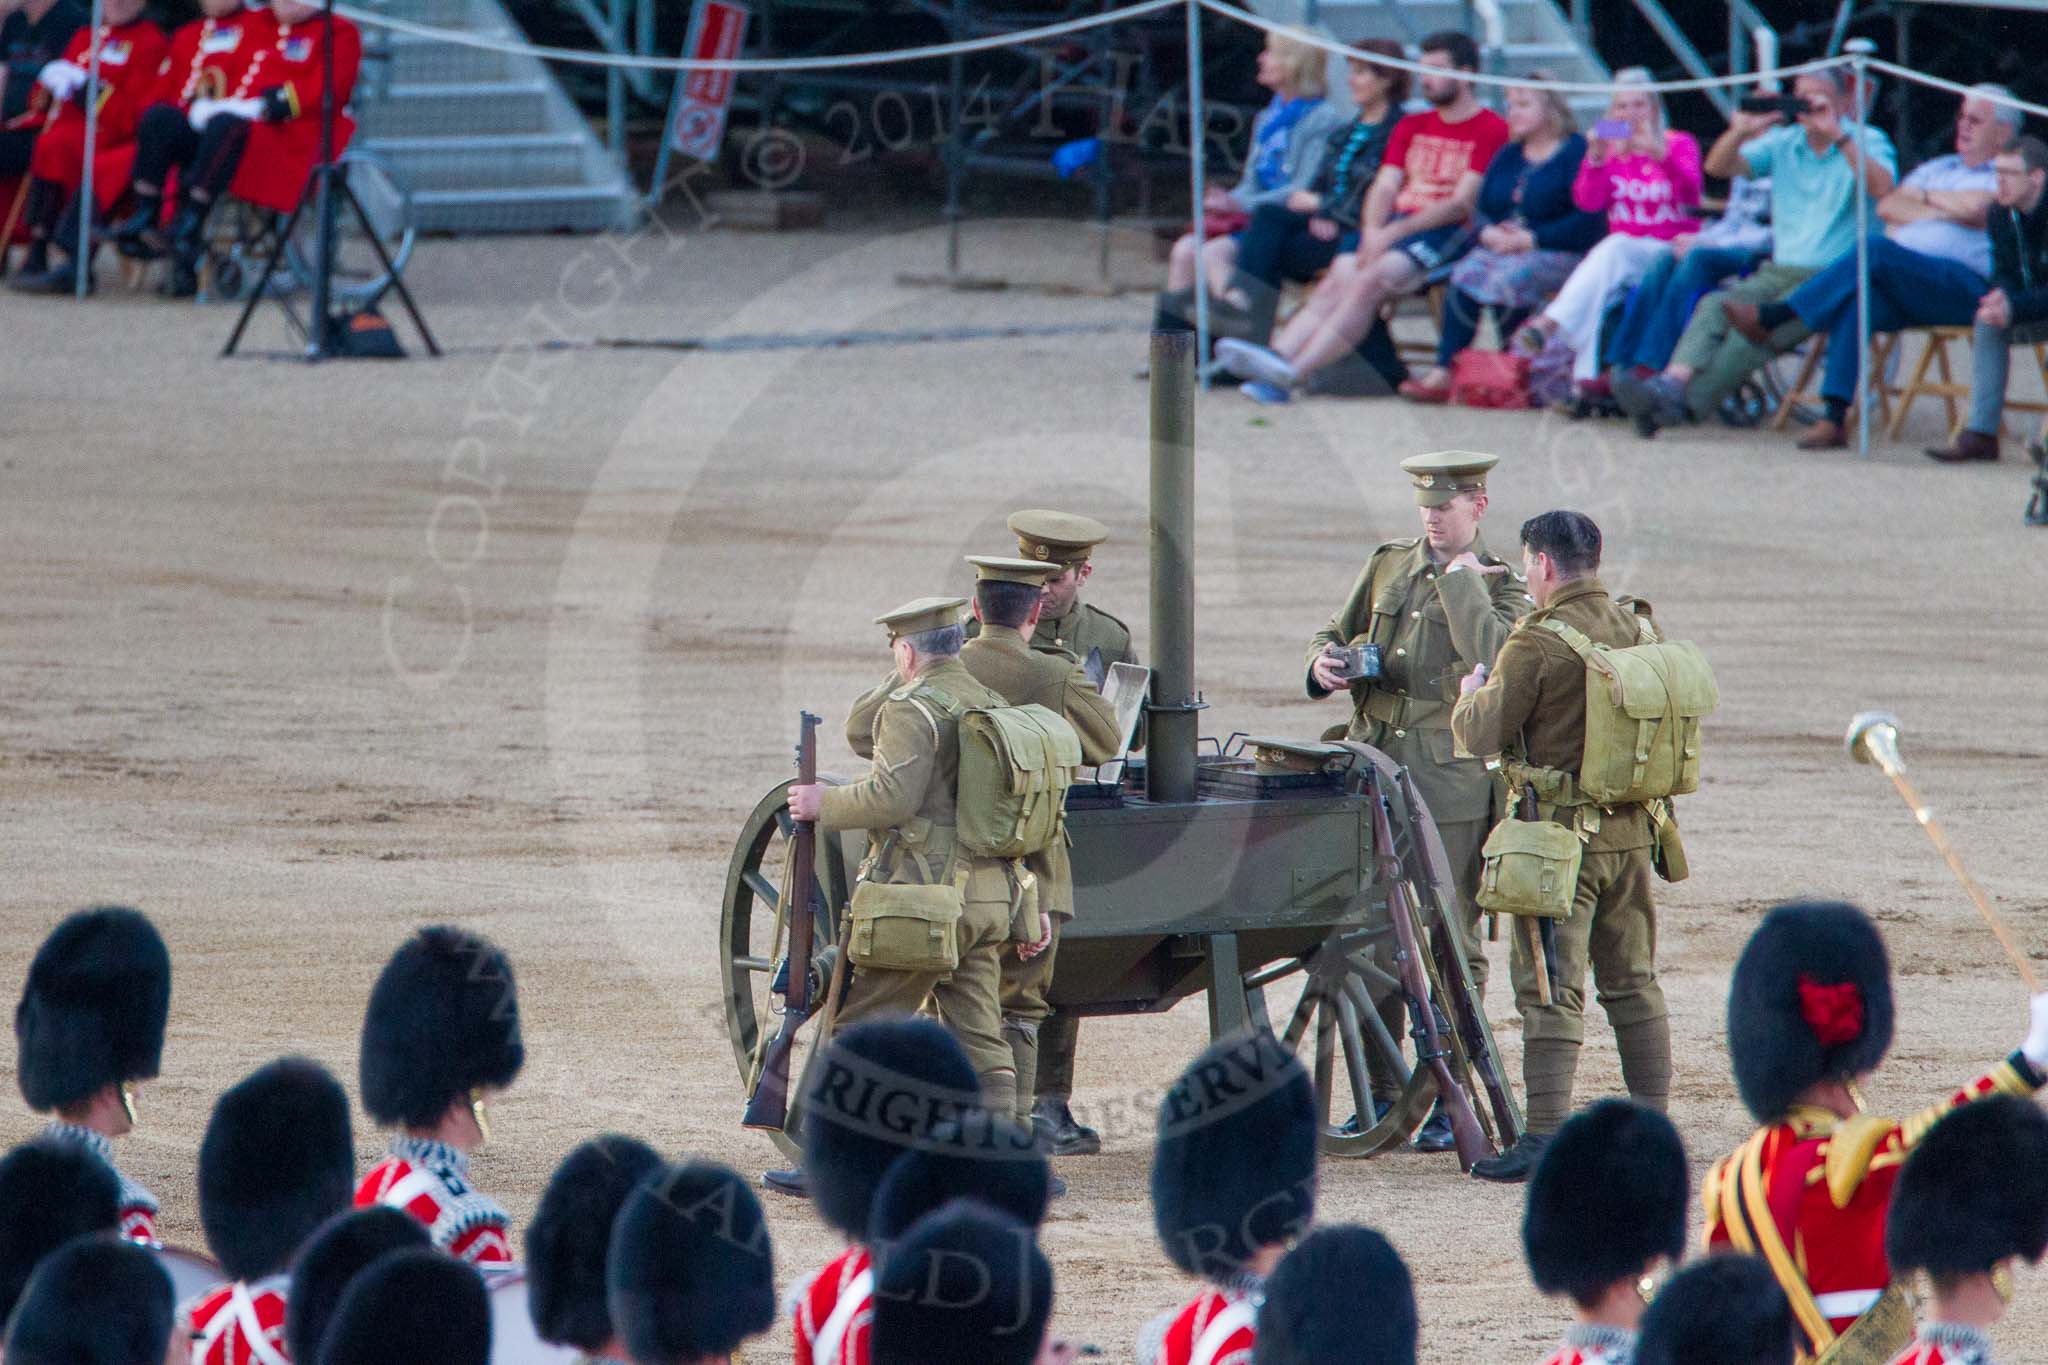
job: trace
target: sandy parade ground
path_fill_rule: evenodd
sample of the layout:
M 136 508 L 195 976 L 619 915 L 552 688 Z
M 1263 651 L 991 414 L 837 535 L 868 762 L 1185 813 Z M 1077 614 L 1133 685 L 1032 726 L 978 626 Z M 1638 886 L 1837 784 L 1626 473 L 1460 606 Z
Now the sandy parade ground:
M 896 273 L 942 268 L 941 235 L 869 224 L 817 232 L 427 242 L 412 277 L 450 356 L 395 365 L 215 359 L 233 314 L 110 290 L 87 306 L 0 294 L 0 788 L 6 802 L 0 981 L 19 982 L 38 939 L 69 908 L 112 900 L 147 909 L 168 937 L 176 968 L 168 1050 L 121 1162 L 162 1197 L 172 1240 L 200 1244 L 191 1172 L 209 1105 L 223 1087 L 280 1052 L 310 1053 L 354 1087 L 356 1029 L 375 971 L 412 926 L 454 920 L 502 943 L 517 966 L 529 1060 L 474 1171 L 523 1225 L 553 1164 L 574 1141 L 610 1129 L 756 1172 L 775 1155 L 745 1130 L 715 965 L 720 894 L 737 825 L 788 764 L 800 706 L 823 713 L 826 768 L 858 771 L 838 732 L 847 703 L 887 667 L 875 611 L 965 583 L 960 554 L 1005 551 L 1004 514 L 1034 504 L 1091 512 L 1113 526 L 1088 595 L 1132 624 L 1145 651 L 1145 389 L 1134 381 L 1150 297 L 906 288 Z M 1852 712 L 1896 710 L 1912 774 L 2037 961 L 2048 960 L 2048 855 L 2039 836 L 2045 534 L 2021 526 L 2026 462 L 1939 469 L 1917 451 L 1945 430 L 1933 404 L 1872 458 L 1794 452 L 1789 434 L 1691 430 L 1640 444 L 1623 426 L 1372 401 L 1256 408 L 1226 388 L 1198 404 L 1197 672 L 1211 730 L 1312 737 L 1341 714 L 1301 698 L 1299 656 L 1376 542 L 1415 529 L 1401 457 L 1452 445 L 1499 452 L 1488 539 L 1511 557 L 1520 520 L 1557 504 L 1592 513 L 1609 539 L 1608 584 L 1652 600 L 1668 629 L 1705 647 L 1722 686 L 1700 793 L 1681 802 L 1694 877 L 1663 892 L 1661 957 L 1678 1055 L 1673 1111 L 1698 1169 L 1750 1131 L 1728 1075 L 1721 1014 L 1729 965 L 1764 908 L 1798 892 L 1857 899 L 1880 919 L 1898 969 L 1899 1040 L 1870 1097 L 1883 1112 L 1910 1112 L 2005 1054 L 2025 1032 L 2025 991 L 1891 786 L 1840 749 Z M 1058 1163 L 1073 1188 L 1047 1227 L 1061 1327 L 1126 1360 L 1139 1322 L 1190 1292 L 1153 1242 L 1145 1189 L 1153 1108 L 1207 1030 L 1199 999 L 1165 1016 L 1090 1021 L 1083 1030 L 1077 1110 L 1105 1130 L 1105 1154 Z M 1383 1228 L 1415 1269 L 1429 1361 L 1537 1359 L 1566 1316 L 1528 1287 L 1515 1233 L 1521 1193 L 1461 1179 L 1452 1158 L 1406 1154 L 1323 1166 L 1320 1216 Z M 977 227 L 967 268 L 1045 281 L 1092 279 L 1092 246 L 1072 224 Z M 744 350 L 545 348 L 562 339 L 977 329 L 1003 336 Z M 780 1278 L 793 1280 L 830 1256 L 835 1240 L 802 1204 L 769 1196 Z M 2004 1359 L 2048 1362 L 2048 1276 L 2029 1271 L 1999 1341 Z M 1619 1091 L 1610 1035 L 1594 1010 L 1579 1085 L 1585 1098 Z M 1520 1058 L 1500 942 L 1491 1004 L 1513 1076 Z M 1116 278 L 1151 279 L 1136 242 L 1118 243 Z M 39 1125 L 17 1104 L 0 1123 L 9 1144 Z M 286 343 L 267 315 L 253 346 Z M 782 1327 L 749 1358 L 779 1358 Z M 360 1126 L 364 1165 L 382 1138 Z

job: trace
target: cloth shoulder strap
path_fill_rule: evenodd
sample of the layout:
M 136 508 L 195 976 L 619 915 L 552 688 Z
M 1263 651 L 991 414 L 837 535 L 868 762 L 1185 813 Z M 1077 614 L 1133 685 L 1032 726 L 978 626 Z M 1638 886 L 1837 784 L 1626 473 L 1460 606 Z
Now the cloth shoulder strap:
M 1721 1221 L 1737 1251 L 1763 1256 L 1790 1302 L 1795 1319 L 1809 1343 L 1808 1356 L 1817 1356 L 1835 1341 L 1835 1332 L 1820 1308 L 1783 1239 L 1769 1205 L 1767 1187 L 1763 1171 L 1763 1151 L 1773 1129 L 1765 1128 L 1754 1134 L 1733 1157 L 1732 1168 L 1720 1185 Z
M 1190 1365 L 1214 1365 L 1228 1340 L 1238 1332 L 1253 1325 L 1256 1315 L 1256 1305 L 1248 1298 L 1231 1301 L 1212 1318 L 1193 1345 L 1190 1357 Z

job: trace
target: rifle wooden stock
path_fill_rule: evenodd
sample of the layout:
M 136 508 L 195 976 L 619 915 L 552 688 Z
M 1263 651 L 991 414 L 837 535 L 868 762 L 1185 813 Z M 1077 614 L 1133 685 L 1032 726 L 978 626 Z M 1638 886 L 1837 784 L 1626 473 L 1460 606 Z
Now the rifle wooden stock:
M 741 1119 L 746 1128 L 783 1131 L 787 1122 L 791 1058 L 796 1035 L 812 1011 L 811 965 L 817 894 L 816 871 L 816 823 L 793 819 L 785 894 L 789 942 L 787 984 L 783 1011 L 777 1033 L 768 1041 L 755 1085 Z M 821 718 L 806 711 L 800 713 L 800 736 L 797 748 L 798 785 L 812 785 L 817 779 L 815 732 Z
M 1548 918 L 1522 917 L 1522 932 L 1527 936 L 1527 947 L 1538 969 L 1536 983 L 1540 1005 L 1547 1007 L 1554 1003 L 1559 984 L 1556 972 L 1556 922 Z M 1538 807 L 1534 787 L 1524 787 L 1519 804 L 1519 813 L 1522 820 L 1533 821 L 1538 818 Z
M 1371 790 L 1375 848 L 1380 874 L 1388 883 L 1388 912 L 1396 938 L 1398 967 L 1417 1041 L 1418 1062 L 1427 1065 L 1436 1081 L 1439 1099 L 1451 1124 L 1461 1168 L 1468 1173 L 1477 1161 L 1498 1154 L 1482 1129 L 1467 1093 L 1449 1066 L 1451 1053 L 1438 1022 L 1436 1002 L 1431 990 L 1418 936 L 1415 910 L 1395 847 L 1386 794 L 1378 771 L 1371 772 Z
M 1465 982 L 1467 989 L 1449 988 L 1453 1026 L 1462 1041 L 1465 1060 L 1488 1097 L 1502 1148 L 1512 1145 L 1522 1134 L 1522 1122 L 1509 1085 L 1497 1067 L 1479 1002 L 1472 996 L 1465 967 L 1461 925 L 1457 920 L 1460 904 L 1455 888 L 1444 885 L 1421 830 L 1417 829 L 1411 839 L 1425 892 L 1438 905 L 1442 931 L 1433 936 L 1432 949 L 1436 953 L 1440 977 L 1448 982 Z M 1399 780 L 1408 809 L 1414 813 L 1426 808 L 1408 767 L 1399 770 Z

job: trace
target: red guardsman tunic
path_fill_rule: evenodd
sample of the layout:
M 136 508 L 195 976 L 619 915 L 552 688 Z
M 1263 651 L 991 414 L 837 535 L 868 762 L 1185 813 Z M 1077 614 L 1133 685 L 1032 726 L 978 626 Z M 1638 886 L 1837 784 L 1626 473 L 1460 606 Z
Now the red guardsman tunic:
M 857 1243 L 839 1255 L 793 1293 L 794 1365 L 868 1365 L 873 1311 L 873 1270 L 871 1254 Z
M 283 106 L 284 118 L 251 124 L 248 142 L 230 186 L 231 194 L 253 204 L 288 213 L 295 205 L 319 156 L 326 20 L 323 16 L 298 25 L 277 25 L 269 45 L 257 47 L 228 98 L 265 97 L 275 91 Z M 333 19 L 335 99 L 334 156 L 339 157 L 352 136 L 356 123 L 345 113 L 362 57 L 360 33 L 352 23 L 338 16 Z
M 235 1282 L 208 1292 L 191 1302 L 186 1312 L 192 1339 L 191 1365 L 289 1365 L 285 1334 L 287 1276 L 276 1276 L 250 1284 Z
M 401 1209 L 426 1227 L 435 1246 L 478 1267 L 509 1266 L 515 1261 L 509 1237 L 509 1216 L 501 1206 L 470 1187 L 467 1156 L 451 1146 L 427 1139 L 400 1136 L 392 1141 L 389 1155 L 365 1175 L 355 1191 L 353 1205 L 359 1208 L 382 1204 Z
M 1974 1328 L 1954 1324 L 1928 1323 L 1922 1325 L 1913 1342 L 1892 1361 L 1890 1365 L 1994 1365 L 1988 1334 Z
M 1637 1333 L 1619 1328 L 1586 1323 L 1576 1323 L 1566 1331 L 1561 1348 L 1545 1360 L 1544 1365 L 1627 1365 L 1632 1360 L 1638 1338 Z
M 1863 1115 L 1844 1120 L 1823 1109 L 1796 1107 L 1711 1168 L 1703 1185 L 1708 1247 L 1764 1255 L 1784 1286 L 1805 1339 L 1804 1356 L 1814 1356 L 1877 1304 L 1892 1280 L 1883 1245 L 1885 1217 L 1894 1183 L 1912 1146 L 1949 1110 L 1997 1092 L 2029 1097 L 2048 1080 L 2017 1052 L 1940 1103 L 1902 1122 Z
M 98 32 L 101 91 L 94 146 L 101 151 L 132 143 L 142 111 L 152 100 L 167 47 L 163 31 L 145 18 L 117 27 L 101 25 Z M 86 141 L 85 88 L 58 105 L 49 116 L 31 154 L 31 174 L 59 185 L 68 194 L 76 193 L 82 183 Z M 64 59 L 90 70 L 94 31 L 87 27 L 75 34 L 65 50 Z M 102 211 L 110 208 L 128 188 L 126 176 L 104 184 L 95 166 L 95 202 Z
M 1155 1365 L 1252 1365 L 1255 1338 L 1254 1326 L 1257 1301 L 1250 1294 L 1209 1288 L 1179 1311 L 1166 1330 Z

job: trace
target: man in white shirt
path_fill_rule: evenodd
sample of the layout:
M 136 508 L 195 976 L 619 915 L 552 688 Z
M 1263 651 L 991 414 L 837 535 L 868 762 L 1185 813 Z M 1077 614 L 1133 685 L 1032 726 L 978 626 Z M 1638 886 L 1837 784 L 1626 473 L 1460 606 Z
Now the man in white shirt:
M 1869 323 L 1873 333 L 1920 326 L 1969 326 L 1988 287 L 1991 247 L 1984 227 L 1996 184 L 1993 160 L 2019 133 L 2021 110 L 1982 96 L 2013 97 L 2003 86 L 1985 84 L 1961 103 L 1954 152 L 1922 164 L 1875 204 L 1888 235 L 1869 241 Z M 1846 413 L 1854 399 L 1862 357 L 1858 329 L 1856 252 L 1847 252 L 1774 305 L 1732 300 L 1724 308 L 1729 325 L 1755 344 L 1784 349 L 1811 334 L 1827 334 L 1828 348 L 1822 392 L 1827 414 L 1796 442 L 1804 450 L 1846 446 Z

